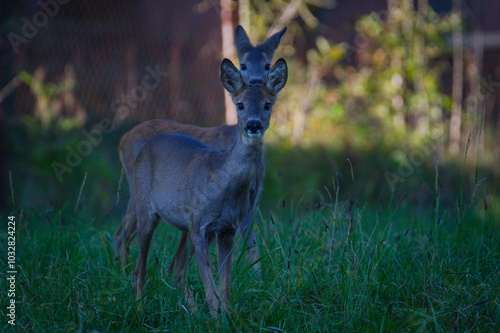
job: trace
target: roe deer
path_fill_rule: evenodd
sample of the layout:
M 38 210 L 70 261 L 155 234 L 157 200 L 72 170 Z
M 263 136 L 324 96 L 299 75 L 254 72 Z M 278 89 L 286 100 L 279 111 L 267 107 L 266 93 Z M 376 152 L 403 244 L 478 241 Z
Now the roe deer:
M 148 253 L 153 234 L 161 218 L 181 230 L 183 239 L 190 238 L 195 254 L 198 268 L 205 290 L 207 302 L 212 316 L 216 315 L 219 305 L 224 310 L 229 309 L 230 289 L 230 268 L 234 234 L 252 206 L 250 194 L 255 179 L 259 171 L 263 147 L 263 136 L 269 125 L 272 107 L 286 82 L 288 73 L 285 60 L 280 58 L 270 70 L 264 83 L 257 85 L 246 84 L 237 68 L 227 58 L 221 64 L 221 80 L 224 87 L 230 94 L 237 109 L 238 121 L 236 127 L 237 133 L 229 150 L 216 149 L 183 134 L 161 134 L 150 140 L 141 151 L 135 163 L 135 177 L 133 190 L 137 207 L 137 232 L 139 247 L 135 284 L 136 298 L 141 298 L 145 280 Z M 216 290 L 209 255 L 209 245 L 215 236 L 217 240 L 219 276 L 219 291 Z M 184 289 L 183 280 L 186 250 L 178 249 L 183 257 L 176 265 L 178 273 L 181 277 L 178 281 L 180 289 Z
M 163 120 L 157 119 L 144 122 L 122 136 L 119 146 L 119 154 L 130 189 L 130 196 L 126 213 L 114 237 L 115 243 L 115 259 L 125 266 L 128 260 L 130 242 L 136 234 L 136 215 L 133 188 L 134 163 L 139 153 L 147 142 L 159 134 L 172 134 L 177 133 L 184 134 L 203 142 L 213 148 L 220 149 L 230 149 L 238 133 L 236 125 L 223 125 L 218 127 L 206 128 L 185 124 L 181 124 L 171 120 Z M 267 75 L 274 52 L 278 46 L 286 28 L 273 35 L 264 42 L 254 47 L 251 43 L 244 29 L 239 25 L 236 30 L 235 44 L 241 65 L 241 74 L 246 84 L 263 82 Z M 256 270 L 259 270 L 258 260 L 260 256 L 256 244 L 255 236 L 251 227 L 255 208 L 264 173 L 263 159 L 261 155 L 259 167 L 251 188 L 251 205 L 248 213 L 241 225 L 241 232 L 247 240 L 248 255 Z M 184 245 L 183 239 L 169 269 L 171 273 L 175 261 L 178 260 Z

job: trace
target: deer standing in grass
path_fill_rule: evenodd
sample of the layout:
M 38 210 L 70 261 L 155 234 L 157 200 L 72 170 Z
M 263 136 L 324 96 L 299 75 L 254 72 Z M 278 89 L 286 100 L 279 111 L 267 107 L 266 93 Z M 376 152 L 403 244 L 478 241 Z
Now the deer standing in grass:
M 147 143 L 138 155 L 135 165 L 134 194 L 137 213 L 137 232 L 139 247 L 139 255 L 136 270 L 135 290 L 137 299 L 141 298 L 145 280 L 148 253 L 153 234 L 161 218 L 182 231 L 184 239 L 190 238 L 196 258 L 198 268 L 205 290 L 207 302 L 213 317 L 221 305 L 223 310 L 228 310 L 230 295 L 230 271 L 233 240 L 235 233 L 253 205 L 251 191 L 262 163 L 263 136 L 269 125 L 272 107 L 286 82 L 288 73 L 285 60 L 280 58 L 270 70 L 264 83 L 258 85 L 246 84 L 241 74 L 229 59 L 224 59 L 221 66 L 221 81 L 237 108 L 238 121 L 235 128 L 237 133 L 232 139 L 232 147 L 228 150 L 216 149 L 188 136 L 180 134 L 160 134 Z M 210 263 L 209 246 L 214 237 L 217 241 L 219 274 L 219 293 L 216 288 Z M 176 265 L 181 290 L 185 288 L 183 278 L 186 262 L 185 249 L 178 249 L 181 253 Z
M 206 128 L 178 123 L 174 121 L 157 119 L 142 123 L 125 134 L 121 139 L 119 147 L 120 158 L 131 190 L 126 214 L 114 237 L 115 245 L 116 260 L 121 262 L 122 266 L 126 266 L 128 259 L 130 242 L 136 234 L 136 224 L 137 224 L 135 199 L 133 191 L 134 164 L 139 153 L 146 143 L 159 134 L 172 134 L 177 133 L 184 134 L 203 142 L 213 148 L 220 149 L 230 149 L 238 133 L 237 126 L 222 125 L 218 127 Z M 264 81 L 269 71 L 273 55 L 286 29 L 284 29 L 270 37 L 264 42 L 254 47 L 251 43 L 244 29 L 239 25 L 236 30 L 235 44 L 240 62 L 241 75 L 245 84 L 258 84 Z M 259 268 L 258 260 L 259 254 L 254 233 L 251 227 L 255 208 L 262 181 L 264 177 L 264 170 L 263 157 L 261 156 L 258 165 L 258 169 L 250 190 L 250 207 L 245 218 L 240 225 L 242 234 L 247 240 L 248 256 L 257 271 Z M 186 238 L 182 237 L 176 254 L 168 271 L 172 272 L 175 261 L 180 260 L 179 256 L 184 256 Z

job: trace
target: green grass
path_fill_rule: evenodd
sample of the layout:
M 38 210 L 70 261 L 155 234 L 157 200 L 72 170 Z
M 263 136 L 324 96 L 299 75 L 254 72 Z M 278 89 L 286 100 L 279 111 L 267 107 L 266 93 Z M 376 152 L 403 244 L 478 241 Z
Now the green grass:
M 237 239 L 232 272 L 232 311 L 212 320 L 203 301 L 204 291 L 193 260 L 188 270 L 188 281 L 198 300 L 198 311 L 193 313 L 186 310 L 173 281 L 164 271 L 174 252 L 180 232 L 164 224 L 158 228 L 149 258 L 148 277 L 143 308 L 140 310 L 132 294 L 132 272 L 135 265 L 133 260 L 124 272 L 114 264 L 112 236 L 118 224 L 116 220 L 82 220 L 72 215 L 72 209 L 39 213 L 28 210 L 17 212 L 17 331 L 24 332 L 348 332 L 497 332 L 500 321 L 500 233 L 489 210 L 472 207 L 468 210 L 443 212 L 437 225 L 433 210 L 421 211 L 396 203 L 374 209 L 342 201 L 307 210 L 290 205 L 275 208 L 272 212 L 259 212 L 256 217 L 256 227 L 262 257 L 260 274 L 255 272 L 245 257 L 241 238 Z M 14 331 L 6 322 L 6 302 L 1 303 L 2 331 Z M 3 242 L 0 254 L 0 264 L 6 268 L 6 248 Z M 134 241 L 131 258 L 136 259 L 137 251 Z M 1 288 L 6 291 L 5 278 L 1 278 Z M 2 230 L 2 242 L 7 234 Z

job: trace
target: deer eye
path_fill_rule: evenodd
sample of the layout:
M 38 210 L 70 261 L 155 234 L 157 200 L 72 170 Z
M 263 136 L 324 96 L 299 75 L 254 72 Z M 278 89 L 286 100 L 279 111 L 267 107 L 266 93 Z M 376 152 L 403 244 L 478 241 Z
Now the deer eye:
M 244 106 L 243 103 L 237 103 L 237 106 L 239 110 L 244 110 Z
M 271 108 L 271 103 L 265 103 L 264 108 L 264 110 L 269 111 Z
M 246 70 L 247 68 L 246 64 L 240 64 L 241 71 L 242 70 Z
M 265 70 L 267 71 L 270 70 L 270 64 L 266 64 L 265 66 Z

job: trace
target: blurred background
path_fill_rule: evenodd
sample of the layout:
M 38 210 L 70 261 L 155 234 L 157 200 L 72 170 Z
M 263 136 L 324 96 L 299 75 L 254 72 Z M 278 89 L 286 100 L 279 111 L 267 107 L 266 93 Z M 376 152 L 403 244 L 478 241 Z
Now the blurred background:
M 255 45 L 284 27 L 288 28 L 274 57 L 287 59 L 291 76 L 273 112 L 272 126 L 266 135 L 266 178 L 260 204 L 264 210 L 290 203 L 312 209 L 338 201 L 378 207 L 404 202 L 418 209 L 450 210 L 471 206 L 500 213 L 499 135 L 500 79 L 500 2 L 493 0 L 412 1 L 406 0 L 300 0 L 280 1 L 246 0 L 126 1 L 23 0 L 1 2 L 0 153 L 0 212 L 28 208 L 38 211 L 67 207 L 84 218 L 119 218 L 124 214 L 128 193 L 117 152 L 118 139 L 128 130 L 143 121 L 156 118 L 167 118 L 203 126 L 217 126 L 225 122 L 226 107 L 218 73 L 222 57 L 229 57 L 237 64 L 233 42 L 236 25 L 241 24 Z

